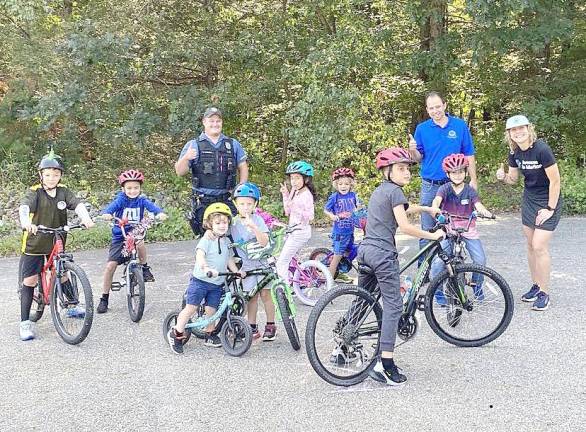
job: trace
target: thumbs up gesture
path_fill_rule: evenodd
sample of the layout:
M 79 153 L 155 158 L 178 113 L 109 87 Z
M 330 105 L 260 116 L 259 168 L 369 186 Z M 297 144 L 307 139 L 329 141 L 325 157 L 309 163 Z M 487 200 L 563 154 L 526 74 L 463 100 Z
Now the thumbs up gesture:
M 416 150 L 417 148 L 417 144 L 412 134 L 409 133 L 409 149 L 412 150 Z
M 503 163 L 501 163 L 499 168 L 496 172 L 496 178 L 501 181 L 505 181 L 504 180 L 506 176 Z

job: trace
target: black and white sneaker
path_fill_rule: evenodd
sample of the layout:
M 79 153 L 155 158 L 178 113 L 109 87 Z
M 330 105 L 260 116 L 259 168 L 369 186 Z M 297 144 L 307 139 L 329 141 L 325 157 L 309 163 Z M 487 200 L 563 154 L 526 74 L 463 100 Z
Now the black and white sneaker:
M 108 299 L 106 299 L 103 297 L 101 297 L 100 300 L 99 304 L 97 308 L 97 313 L 100 314 L 107 312 L 108 308 Z
M 358 355 L 354 352 L 348 352 L 348 348 L 345 346 L 337 346 L 332 352 L 330 356 L 330 362 L 340 366 L 350 364 L 356 362 L 358 359 Z
M 383 366 L 381 361 L 377 361 L 375 366 L 369 373 L 369 375 L 373 380 L 393 386 L 399 386 L 406 382 L 407 379 L 406 376 L 400 373 L 400 369 L 393 363 L 392 367 L 388 370 L 385 370 Z
M 167 335 L 167 339 L 170 346 L 172 350 L 175 354 L 183 354 L 184 352 L 183 345 L 185 336 L 181 336 L 181 337 L 176 335 L 174 328 L 172 328 L 168 331 Z
M 222 346 L 222 344 L 219 337 L 216 335 L 212 335 L 207 337 L 204 343 L 204 345 L 210 347 L 217 348 Z

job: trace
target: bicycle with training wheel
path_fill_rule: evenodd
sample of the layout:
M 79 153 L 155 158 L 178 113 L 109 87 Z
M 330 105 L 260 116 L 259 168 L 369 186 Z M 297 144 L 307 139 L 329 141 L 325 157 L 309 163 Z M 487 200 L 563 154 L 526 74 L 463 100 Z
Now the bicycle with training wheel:
M 334 275 L 336 279 L 340 273 L 345 274 L 349 273 L 353 269 L 358 270 L 354 262 L 358 252 L 359 242 L 354 242 L 349 245 L 341 259 Z M 329 267 L 334 254 L 330 248 L 317 248 L 311 251 L 309 259 L 317 261 Z M 353 211 L 350 217 L 352 219 L 354 228 L 358 228 L 365 230 L 366 225 L 367 211 L 366 207 Z
M 247 352 L 252 343 L 252 329 L 247 320 L 243 317 L 245 301 L 238 284 L 239 273 L 223 272 L 219 276 L 226 276 L 225 292 L 215 313 L 208 317 L 198 310 L 195 319 L 190 319 L 185 327 L 183 343 L 185 345 L 193 334 L 200 339 L 209 335 L 204 330 L 212 323 L 217 322 L 211 336 L 218 335 L 222 344 L 224 351 L 231 356 L 242 356 Z M 166 316 L 163 322 L 163 338 L 167 344 L 167 335 L 171 328 L 175 326 L 180 311 L 173 311 Z
M 36 232 L 54 235 L 54 245 L 39 275 L 38 281 L 33 291 L 33 301 L 30 314 L 30 320 L 37 323 L 43 315 L 46 305 L 50 306 L 53 323 L 59 336 L 67 343 L 73 345 L 81 343 L 88 336 L 93 320 L 93 298 L 91 285 L 84 270 L 75 263 L 72 254 L 65 252 L 65 236 L 73 230 L 86 228 L 80 224 L 51 228 L 39 225 Z M 19 280 L 19 294 L 23 281 Z M 19 276 L 23 270 L 19 267 Z
M 124 240 L 122 255 L 125 259 L 123 273 L 120 281 L 113 281 L 111 285 L 111 291 L 119 291 L 124 287 L 127 298 L 127 305 L 130 317 L 133 322 L 139 322 L 143 315 L 145 306 L 146 296 L 145 284 L 142 267 L 138 257 L 137 245 L 144 241 L 147 231 L 154 223 L 154 219 L 150 218 L 143 218 L 143 220 L 137 223 L 130 222 L 125 218 L 120 218 L 113 216 L 112 218 L 113 222 L 120 227 Z M 133 228 L 128 233 L 127 228 Z
M 514 307 L 513 297 L 509 285 L 501 275 L 489 267 L 463 262 L 461 257 L 443 251 L 440 239 L 430 242 L 399 269 L 402 274 L 423 256 L 423 260 L 416 273 L 412 285 L 404 294 L 403 311 L 398 326 L 399 346 L 415 336 L 420 325 L 416 312 L 423 311 L 430 327 L 439 337 L 447 342 L 460 347 L 478 347 L 495 340 L 506 330 L 512 318 Z M 371 292 L 357 286 L 344 285 L 327 292 L 318 302 L 309 316 L 306 332 L 306 350 L 311 365 L 318 375 L 327 382 L 335 385 L 348 386 L 362 382 L 373 367 L 379 353 L 379 338 L 382 319 L 381 293 L 378 286 Z M 463 228 L 447 229 L 453 225 L 452 217 L 439 217 L 433 230 L 446 229 L 446 239 L 463 248 Z M 425 294 L 418 294 L 429 275 L 432 260 L 438 256 L 447 267 L 429 282 Z M 448 301 L 440 304 L 435 296 L 440 291 Z M 370 268 L 360 265 L 358 270 L 363 273 L 373 272 Z M 470 282 L 479 280 L 480 275 L 482 296 L 478 295 L 479 286 Z
M 288 268 L 288 281 L 299 301 L 308 306 L 314 306 L 321 295 L 331 289 L 334 285 L 334 280 L 326 265 L 319 261 L 310 257 L 310 259 L 305 261 L 300 261 L 297 257 L 293 257 Z M 270 241 L 276 243 L 271 246 L 271 255 L 276 256 L 280 253 L 285 240 L 286 235 L 296 230 L 296 226 L 288 226 L 263 210 L 257 209 L 257 214 L 261 215 L 267 225 L 271 230 Z M 254 245 L 255 241 L 253 239 L 251 249 L 254 254 L 254 248 L 263 249 L 259 244 Z

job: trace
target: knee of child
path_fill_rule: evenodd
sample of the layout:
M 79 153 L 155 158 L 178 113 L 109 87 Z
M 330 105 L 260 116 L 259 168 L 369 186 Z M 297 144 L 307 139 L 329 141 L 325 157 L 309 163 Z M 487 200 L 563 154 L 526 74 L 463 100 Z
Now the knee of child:
M 106 265 L 106 271 L 111 272 L 115 271 L 118 265 L 119 264 L 115 261 L 108 261 L 108 263 Z
M 23 285 L 27 286 L 28 287 L 34 287 L 38 282 L 38 276 L 36 275 L 32 275 L 22 279 L 24 280 L 22 281 Z

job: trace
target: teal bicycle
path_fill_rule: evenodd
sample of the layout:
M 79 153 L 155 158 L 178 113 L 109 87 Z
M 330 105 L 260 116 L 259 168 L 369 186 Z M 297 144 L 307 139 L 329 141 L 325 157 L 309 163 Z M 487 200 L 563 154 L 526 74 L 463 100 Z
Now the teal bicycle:
M 183 341 L 184 346 L 189 340 L 192 333 L 198 335 L 205 335 L 204 330 L 211 324 L 217 321 L 215 328 L 211 335 L 218 335 L 222 344 L 224 351 L 229 355 L 238 357 L 244 355 L 249 349 L 252 343 L 252 329 L 246 319 L 241 316 L 244 310 L 244 300 L 238 283 L 239 273 L 225 272 L 227 273 L 219 273 L 220 276 L 226 276 L 225 289 L 225 293 L 221 300 L 219 307 L 213 315 L 208 317 L 202 315 L 197 317 L 194 321 L 190 320 L 185 327 L 185 337 Z M 163 337 L 166 343 L 169 330 L 176 325 L 178 316 L 181 311 L 177 310 L 168 314 L 165 318 L 162 325 Z

